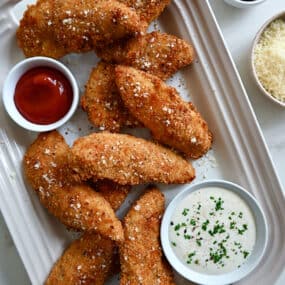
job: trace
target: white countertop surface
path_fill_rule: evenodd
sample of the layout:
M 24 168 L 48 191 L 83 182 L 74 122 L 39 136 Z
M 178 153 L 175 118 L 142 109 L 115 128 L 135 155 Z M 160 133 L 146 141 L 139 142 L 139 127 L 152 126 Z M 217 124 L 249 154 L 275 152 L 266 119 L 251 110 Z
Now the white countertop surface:
M 285 0 L 268 0 L 261 4 L 252 8 L 244 9 L 235 8 L 225 4 L 223 0 L 209 0 L 212 6 L 228 47 L 232 55 L 242 79 L 266 140 L 278 174 L 284 189 L 285 189 L 285 132 L 283 122 L 285 123 L 285 110 L 272 102 L 261 94 L 251 76 L 249 56 L 253 39 L 257 31 L 266 20 L 275 14 L 281 11 L 285 11 Z M 0 212 L 0 285 L 15 285 L 20 284 L 22 285 L 31 284 L 12 241 L 4 221 Z M 285 273 L 275 285 L 285 285 Z

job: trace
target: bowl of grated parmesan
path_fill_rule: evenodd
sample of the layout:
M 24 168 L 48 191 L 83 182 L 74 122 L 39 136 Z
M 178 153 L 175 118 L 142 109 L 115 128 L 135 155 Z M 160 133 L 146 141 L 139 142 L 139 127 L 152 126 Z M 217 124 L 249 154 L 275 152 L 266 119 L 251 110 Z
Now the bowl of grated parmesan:
M 285 107 L 285 12 L 282 12 L 267 21 L 261 28 L 255 37 L 251 54 L 251 64 L 253 75 L 261 92 L 264 94 L 274 102 L 281 106 Z

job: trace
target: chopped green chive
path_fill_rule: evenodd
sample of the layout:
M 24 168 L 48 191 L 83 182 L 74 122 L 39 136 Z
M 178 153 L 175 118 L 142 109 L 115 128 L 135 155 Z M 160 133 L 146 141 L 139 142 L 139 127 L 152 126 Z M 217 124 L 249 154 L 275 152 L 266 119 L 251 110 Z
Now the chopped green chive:
M 225 232 L 226 231 L 223 224 L 221 226 L 220 224 L 216 224 L 213 228 L 213 229 L 208 231 L 208 233 L 212 236 L 213 236 L 218 233 L 220 234 Z
M 201 246 L 201 239 L 196 239 L 196 242 L 198 246 Z
M 222 207 L 222 206 L 224 202 L 220 197 L 217 202 L 216 200 L 215 202 L 216 204 L 215 209 L 216 211 L 225 209 L 223 208 Z
M 180 226 L 182 225 L 178 224 L 176 226 L 175 224 L 174 230 L 177 231 L 182 227 Z
M 236 224 L 237 223 L 233 221 L 233 222 L 230 223 L 230 229 L 234 229 Z
M 188 256 L 187 264 L 191 264 L 192 263 L 192 259 L 194 255 L 195 257 L 196 252 L 191 252 L 193 253 L 189 253 Z
M 207 229 L 208 224 L 209 226 L 209 220 L 207 220 L 202 224 L 202 228 L 205 232 Z
M 191 252 L 193 253 L 188 254 L 188 258 L 192 258 L 191 257 L 195 256 L 196 252 Z
M 247 251 L 243 251 L 244 259 L 246 259 L 249 254 L 249 252 Z
M 219 247 L 216 251 L 212 252 L 210 252 L 210 258 L 214 263 L 218 263 L 223 257 L 227 256 L 227 251 L 223 244 L 224 243 L 218 243 Z
M 248 231 L 248 227 L 247 224 L 243 224 L 242 227 L 242 229 L 238 229 L 237 227 L 238 233 L 238 234 L 243 235 L 243 234 L 247 229 Z
M 189 211 L 189 209 L 188 208 L 184 208 L 183 212 L 182 213 L 183 216 L 187 216 L 187 215 Z

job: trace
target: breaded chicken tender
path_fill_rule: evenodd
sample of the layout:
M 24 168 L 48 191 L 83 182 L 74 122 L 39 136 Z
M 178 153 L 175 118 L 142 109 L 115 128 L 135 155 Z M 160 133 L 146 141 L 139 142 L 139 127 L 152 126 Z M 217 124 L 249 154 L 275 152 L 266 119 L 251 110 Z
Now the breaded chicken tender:
M 168 183 L 184 183 L 192 181 L 195 176 L 195 172 L 191 164 L 170 150 L 161 146 L 146 140 L 123 134 L 115 134 L 103 132 L 101 133 L 96 133 L 77 139 L 74 143 L 69 153 L 69 165 L 73 173 L 74 179 L 78 181 L 91 179 L 95 180 L 108 179 L 123 185 L 134 185 L 142 183 L 155 182 Z
M 122 41 L 121 43 L 113 45 L 108 48 L 96 49 L 97 55 L 106 62 L 131 66 L 138 69 L 142 70 L 157 76 L 164 80 L 165 80 L 174 74 L 178 70 L 192 63 L 194 59 L 194 50 L 192 45 L 186 41 L 173 35 L 155 31 L 144 35 L 141 35 L 128 41 Z
M 148 23 L 152 22 L 155 19 L 161 14 L 165 7 L 169 4 L 170 0 L 119 0 L 117 1 L 121 2 L 134 9 L 143 21 L 145 21 Z
M 105 281 L 110 274 L 113 267 L 114 260 L 114 256 L 116 256 L 116 250 L 115 243 L 109 239 L 104 238 L 96 233 L 84 233 L 81 238 L 71 243 L 71 244 L 56 263 L 52 269 L 44 285 L 69 285 L 67 284 L 103 285 Z
M 164 210 L 164 196 L 157 188 L 151 188 L 136 201 L 132 206 L 130 210 L 124 219 L 123 223 L 125 239 L 124 243 L 121 243 L 119 247 L 121 267 L 121 275 L 120 284 L 123 285 L 170 285 L 170 284 L 174 285 L 173 274 L 170 267 L 164 257 L 163 257 L 160 245 L 160 226 L 161 220 Z
M 115 68 L 112 64 L 108 64 L 100 61 L 96 68 L 93 69 L 87 82 L 85 92 L 81 98 L 81 105 L 83 109 L 87 113 L 89 121 L 94 125 L 98 127 L 102 130 L 108 130 L 114 132 L 118 132 L 122 126 L 138 126 L 139 124 L 129 113 L 126 108 L 125 108 L 119 95 L 115 81 Z
M 113 0 L 38 0 L 37 4 L 29 6 L 22 19 L 19 27 L 17 31 L 17 38 L 19 46 L 27 57 L 43 55 L 55 58 L 59 58 L 69 53 L 75 53 L 91 51 L 96 47 L 117 41 L 121 39 L 133 36 L 145 31 L 146 27 L 146 23 L 141 21 L 135 11 L 120 2 Z
M 95 191 L 90 186 L 81 183 L 75 184 L 71 184 L 67 177 L 70 176 L 66 173 L 67 165 L 67 157 L 69 149 L 62 136 L 57 131 L 46 133 L 41 133 L 38 137 L 28 149 L 24 157 L 23 163 L 24 169 L 27 179 L 38 195 L 41 202 L 47 209 L 52 214 L 59 219 L 62 223 L 70 228 L 77 230 L 95 231 L 106 237 L 119 241 L 123 240 L 122 226 L 109 203 L 104 199 L 103 195 Z
M 158 141 L 164 144 L 172 147 L 184 153 L 187 157 L 194 158 L 198 158 L 207 152 L 211 146 L 212 140 L 212 136 L 205 121 L 196 109 L 188 103 L 182 100 L 175 88 L 166 85 L 162 80 L 157 77 L 127 66 L 116 66 L 116 83 L 120 92 L 121 97 L 130 113 L 146 127 L 150 129 L 154 138 Z
M 99 285 L 104 284 L 107 278 L 117 272 L 119 267 L 118 260 L 118 252 L 116 244 L 109 239 L 107 239 L 96 233 L 91 233 L 85 232 L 80 238 L 72 242 L 53 267 L 45 284 L 50 285 L 82 284 Z M 117 210 L 121 205 L 125 199 L 129 190 L 130 186 L 122 186 L 109 181 L 104 180 L 97 183 L 96 182 L 95 189 L 100 192 L 109 203 L 114 210 Z
M 179 69 L 191 63 L 194 57 L 194 51 L 192 46 L 187 42 L 172 35 L 157 32 L 153 32 L 149 34 L 140 36 L 134 39 L 127 41 L 126 44 L 118 45 L 110 49 L 103 49 L 99 52 L 99 56 L 102 56 L 106 62 L 111 62 L 125 64 L 146 71 L 163 79 L 167 79 Z M 86 85 L 86 88 L 81 100 L 81 105 L 84 111 L 86 111 L 90 122 L 101 129 L 105 129 L 114 132 L 119 132 L 123 126 L 134 127 L 139 126 L 139 122 L 132 117 L 123 104 L 114 81 L 114 66 L 111 64 L 100 62 L 93 70 Z
M 119 208 L 126 198 L 131 189 L 131 186 L 127 185 L 120 185 L 111 181 L 106 180 L 97 181 L 94 188 L 104 197 L 106 201 L 108 201 L 111 206 L 114 210 L 115 211 L 119 209 Z

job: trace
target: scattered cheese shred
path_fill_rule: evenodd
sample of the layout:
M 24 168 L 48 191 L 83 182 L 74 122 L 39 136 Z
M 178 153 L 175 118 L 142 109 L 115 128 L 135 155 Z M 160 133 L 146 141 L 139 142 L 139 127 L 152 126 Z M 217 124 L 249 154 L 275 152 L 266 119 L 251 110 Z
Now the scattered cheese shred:
M 285 102 L 285 20 L 277 19 L 270 24 L 265 30 L 261 36 L 259 41 L 256 46 L 254 52 L 254 63 L 256 71 L 258 77 L 260 82 L 267 91 L 274 97 L 281 102 Z

